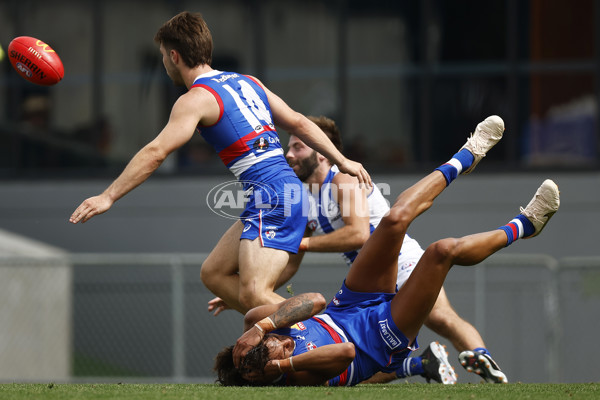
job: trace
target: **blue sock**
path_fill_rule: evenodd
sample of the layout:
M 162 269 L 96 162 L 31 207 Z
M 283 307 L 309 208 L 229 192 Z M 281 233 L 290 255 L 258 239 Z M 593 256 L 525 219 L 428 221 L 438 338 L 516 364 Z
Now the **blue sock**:
M 472 350 L 475 352 L 487 355 L 491 357 L 491 355 L 487 349 L 483 347 L 479 347 Z
M 532 235 L 535 231 L 533 224 L 524 215 L 520 214 L 512 220 L 507 224 L 498 228 L 504 230 L 507 235 L 507 246 L 513 243 L 515 240 Z
M 451 160 L 435 169 L 443 173 L 444 177 L 445 177 L 447 186 L 464 170 L 468 169 L 472 164 L 474 160 L 474 157 L 472 153 L 466 149 L 462 149 L 457 153 L 453 156 Z
M 420 357 L 409 357 L 404 360 L 401 367 L 397 371 L 396 369 L 396 374 L 397 378 L 403 378 L 424 373 L 424 371 Z

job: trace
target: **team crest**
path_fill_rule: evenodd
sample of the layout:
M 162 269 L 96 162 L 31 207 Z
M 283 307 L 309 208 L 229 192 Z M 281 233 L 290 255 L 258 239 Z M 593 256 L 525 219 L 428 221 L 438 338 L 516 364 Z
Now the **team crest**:
M 260 137 L 254 142 L 253 147 L 256 150 L 260 152 L 267 150 L 269 146 L 269 142 L 263 137 Z
M 309 230 L 314 232 L 317 229 L 318 223 L 316 219 L 311 219 L 308 223 L 307 225 Z
M 308 351 L 310 351 L 315 349 L 318 347 L 312 342 L 308 342 L 307 344 L 306 342 L 306 347 Z

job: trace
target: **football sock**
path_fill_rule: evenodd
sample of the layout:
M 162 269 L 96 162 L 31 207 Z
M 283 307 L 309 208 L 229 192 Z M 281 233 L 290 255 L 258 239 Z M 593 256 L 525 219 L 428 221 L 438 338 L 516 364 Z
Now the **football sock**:
M 457 153 L 446 163 L 437 168 L 445 177 L 447 186 L 464 170 L 468 169 L 472 164 L 474 160 L 474 156 L 470 151 L 466 149 L 462 149 Z
M 424 373 L 424 371 L 420 357 L 409 357 L 404 360 L 401 367 L 397 371 L 396 369 L 396 374 L 397 378 L 403 378 Z
M 507 224 L 498 228 L 504 230 L 507 236 L 507 246 L 514 242 L 516 240 L 525 237 L 527 237 L 535 233 L 535 229 L 530 220 L 520 213 L 518 216 L 513 219 Z
M 473 350 L 475 352 L 487 355 L 491 357 L 490 353 L 489 352 L 486 348 L 482 347 L 478 347 Z

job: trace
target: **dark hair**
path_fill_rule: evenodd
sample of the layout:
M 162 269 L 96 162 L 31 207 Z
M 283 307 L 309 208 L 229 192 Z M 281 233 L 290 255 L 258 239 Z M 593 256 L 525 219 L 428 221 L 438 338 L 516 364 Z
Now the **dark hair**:
M 192 68 L 202 64 L 211 65 L 212 61 L 213 42 L 211 34 L 209 29 L 201 14 L 197 13 L 191 13 L 186 11 L 178 14 L 162 25 L 157 32 L 154 39 L 157 43 L 161 44 L 168 50 L 176 50 L 181 56 L 183 61 L 188 67 Z
M 318 126 L 328 137 L 334 145 L 340 152 L 343 150 L 343 146 L 341 137 L 341 133 L 339 129 L 333 120 L 324 116 L 315 117 L 313 116 L 308 116 L 308 118 Z
M 267 384 L 263 382 L 248 381 L 241 376 L 243 372 L 252 370 L 259 371 L 264 371 L 265 366 L 269 360 L 269 350 L 265 344 L 264 339 L 249 351 L 244 358 L 240 369 L 235 368 L 233 361 L 233 350 L 234 346 L 230 346 L 225 348 L 216 356 L 214 370 L 217 374 L 217 382 L 225 386 L 262 386 Z

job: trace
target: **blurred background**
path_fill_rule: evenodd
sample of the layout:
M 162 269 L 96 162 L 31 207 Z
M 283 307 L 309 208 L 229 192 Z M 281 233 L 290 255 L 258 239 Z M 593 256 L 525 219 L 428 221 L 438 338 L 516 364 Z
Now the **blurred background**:
M 457 311 L 477 326 L 510 381 L 539 382 L 600 381 L 594 362 L 600 355 L 594 337 L 599 328 L 600 284 L 597 238 L 600 234 L 599 126 L 597 122 L 600 88 L 600 1 L 580 0 L 576 4 L 557 0 L 409 0 L 405 1 L 305 0 L 143 0 L 68 1 L 4 0 L 0 4 L 0 44 L 5 51 L 15 36 L 32 36 L 47 42 L 61 56 L 66 78 L 54 87 L 39 87 L 21 79 L 0 52 L 0 355 L 0 381 L 144 380 L 212 381 L 211 361 L 219 348 L 232 343 L 241 331 L 241 317 L 231 311 L 213 319 L 204 309 L 211 296 L 199 280 L 200 263 L 232 221 L 212 214 L 205 201 L 210 188 L 233 178 L 199 135 L 170 157 L 150 180 L 120 201 L 110 212 L 83 226 L 70 226 L 66 219 L 82 200 L 105 189 L 134 154 L 162 129 L 182 88 L 174 87 L 164 72 L 154 34 L 164 22 L 183 9 L 203 13 L 214 39 L 213 68 L 255 75 L 299 113 L 334 117 L 343 131 L 345 155 L 363 163 L 377 181 L 385 184 L 389 199 L 460 149 L 477 123 L 492 113 L 504 117 L 507 133 L 471 178 L 459 180 L 434 208 L 411 228 L 423 247 L 434 240 L 497 227 L 513 217 L 547 176 L 555 180 L 562 189 L 563 206 L 541 238 L 511 246 L 502 257 L 480 270 L 464 268 L 448 279 L 447 291 Z M 342 259 L 335 256 L 310 258 L 293 283 L 295 291 L 322 291 L 327 297 L 334 293 L 346 271 Z M 467 373 L 454 361 L 461 382 L 479 382 Z M 424 329 L 422 345 L 433 335 Z

